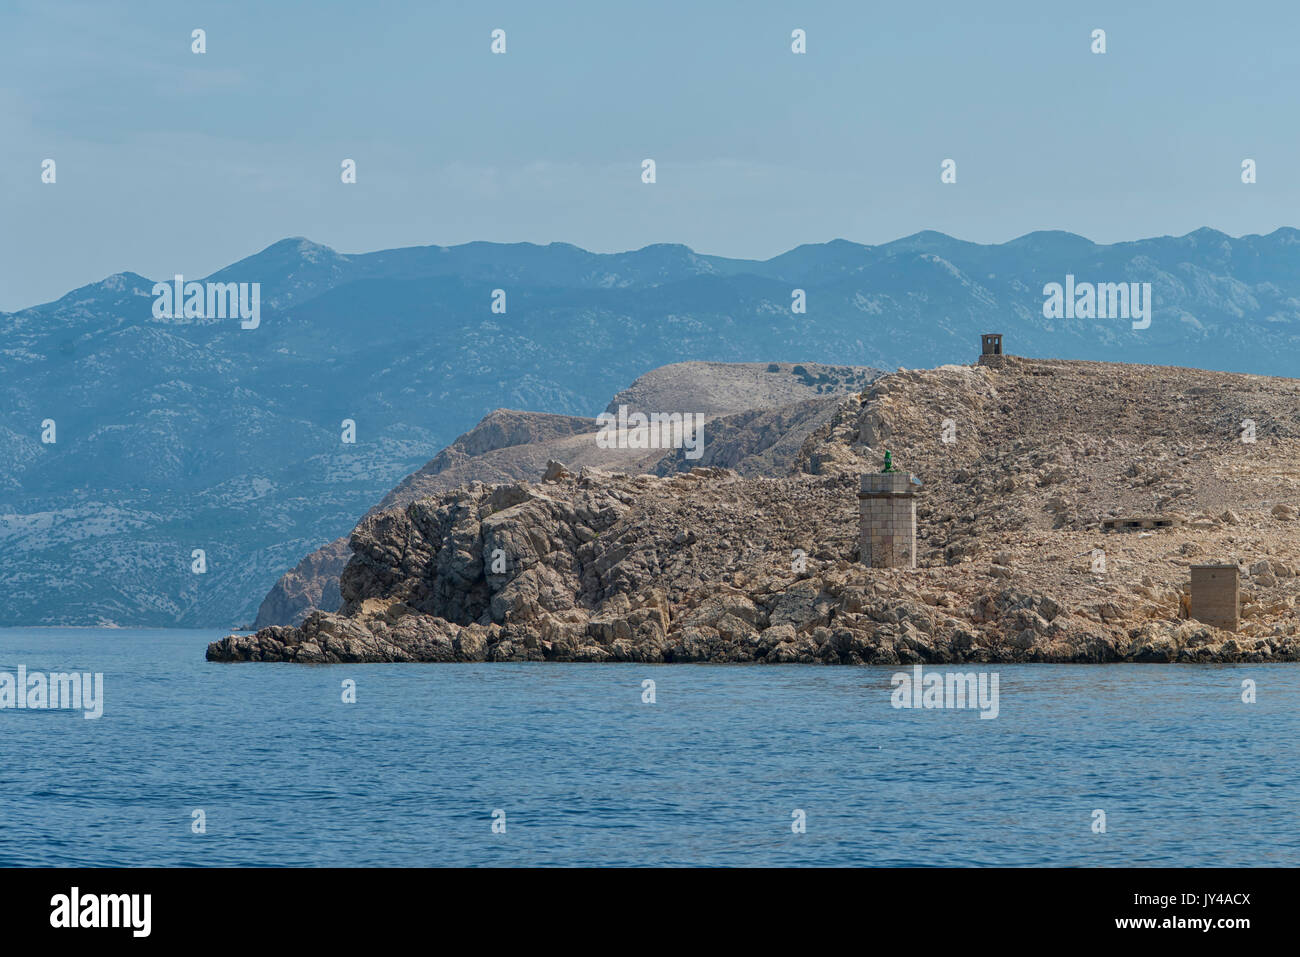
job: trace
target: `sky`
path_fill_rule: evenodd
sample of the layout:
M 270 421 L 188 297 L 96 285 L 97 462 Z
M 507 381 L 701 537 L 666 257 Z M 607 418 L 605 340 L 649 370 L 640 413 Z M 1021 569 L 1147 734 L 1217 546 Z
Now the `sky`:
M 1300 224 L 1300 83 L 1294 51 L 1300 4 L 1175 2 L 1070 3 L 1056 0 L 900 3 L 733 0 L 477 3 L 299 0 L 0 0 L 0 311 L 41 303 L 117 272 L 200 277 L 289 236 L 303 236 L 345 252 L 474 241 L 569 243 L 605 253 L 673 241 L 707 254 L 765 259 L 801 244 L 841 238 L 874 245 L 930 228 L 976 243 L 1003 242 L 1038 229 L 1065 229 L 1105 243 L 1215 228 L 1236 236 Z M 806 30 L 807 53 L 791 53 L 791 31 Z M 342 160 L 357 162 L 357 183 L 340 182 Z M 1257 183 L 1240 182 L 1245 158 L 1257 161 Z M 1106 30 L 1106 54 L 1091 52 L 1093 29 Z M 57 182 L 41 183 L 41 163 L 55 159 Z M 191 33 L 206 30 L 207 53 L 193 54 Z M 491 53 L 492 30 L 506 33 L 506 54 Z M 956 183 L 939 181 L 945 159 L 956 161 Z M 640 181 L 645 158 L 655 159 L 657 182 Z

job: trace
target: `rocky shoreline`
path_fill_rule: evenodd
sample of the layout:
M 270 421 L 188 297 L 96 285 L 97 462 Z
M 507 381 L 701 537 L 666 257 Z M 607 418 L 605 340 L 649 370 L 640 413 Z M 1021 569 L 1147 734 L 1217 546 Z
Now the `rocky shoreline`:
M 1040 612 L 1052 599 L 1009 592 L 992 598 L 991 608 L 1007 612 L 995 622 L 1025 627 L 1008 638 L 937 616 L 929 607 L 909 601 L 881 603 L 871 612 L 802 632 L 788 619 L 760 628 L 761 619 L 773 616 L 741 596 L 728 595 L 695 617 L 699 623 L 660 635 L 652 625 L 649 636 L 608 639 L 608 635 L 631 627 L 633 616 L 597 624 L 592 633 L 552 640 L 541 638 L 536 630 L 492 624 L 461 627 L 410 613 L 359 622 L 316 611 L 300 628 L 274 626 L 248 636 L 231 635 L 209 645 L 206 659 L 221 662 L 255 661 L 311 664 L 401 662 L 554 662 L 721 663 L 869 665 L 993 663 L 1223 663 L 1300 661 L 1300 642 L 1295 637 L 1240 639 L 1196 622 L 1164 623 L 1123 631 L 1081 628 L 1075 623 L 1054 626 Z M 821 603 L 829 612 L 857 602 L 825 594 L 811 579 L 808 588 L 784 593 L 781 600 L 814 609 Z M 756 620 L 737 630 L 726 616 L 744 622 L 741 614 L 753 614 Z M 658 608 L 645 609 L 645 621 L 663 620 Z
M 1108 598 L 1077 608 L 1031 587 L 1004 565 L 907 570 L 869 569 L 830 549 L 798 558 L 801 538 L 792 536 L 747 570 L 730 566 L 724 551 L 743 529 L 711 529 L 724 554 L 703 545 L 701 531 L 654 522 L 660 533 L 647 535 L 644 513 L 622 500 L 633 492 L 689 481 L 721 488 L 749 484 L 717 473 L 689 480 L 586 476 L 559 489 L 522 483 L 456 494 L 377 516 L 353 534 L 355 556 L 342 577 L 345 608 L 338 613 L 315 612 L 299 627 L 275 626 L 212 643 L 206 654 L 211 661 L 354 662 L 735 662 L 873 665 L 960 663 L 1251 662 L 1300 660 L 1300 637 L 1293 635 L 1236 635 L 1178 617 L 1182 595 L 1152 591 L 1155 600 L 1140 608 Z M 852 486 L 842 480 L 802 481 L 787 499 L 826 509 L 832 496 L 850 503 Z M 491 574 L 491 556 L 502 545 L 523 558 L 518 573 Z M 635 584 L 665 575 L 677 584 L 672 593 Z

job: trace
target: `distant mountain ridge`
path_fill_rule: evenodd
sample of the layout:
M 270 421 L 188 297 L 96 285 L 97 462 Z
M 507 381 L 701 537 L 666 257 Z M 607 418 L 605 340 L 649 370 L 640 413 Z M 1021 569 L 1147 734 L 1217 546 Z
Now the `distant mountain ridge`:
M 380 495 L 495 408 L 508 407 L 592 417 L 616 391 L 649 369 L 685 360 L 729 362 L 805 361 L 881 368 L 926 367 L 973 358 L 981 332 L 1003 332 L 1008 353 L 1294 375 L 1300 335 L 1300 231 L 1286 227 L 1264 236 L 1230 237 L 1212 230 L 1103 246 L 1063 232 L 1040 232 L 986 247 L 927 231 L 874 247 L 839 240 L 796 248 L 763 262 L 704 255 L 675 244 L 601 255 L 568 245 L 474 243 L 343 254 L 301 238 L 285 239 L 200 281 L 261 283 L 262 325 L 243 331 L 236 320 L 153 318 L 151 279 L 128 272 L 79 288 L 58 300 L 0 316 L 0 581 L 6 593 L 0 624 L 224 625 L 251 620 L 261 594 L 305 553 L 347 532 Z M 1043 285 L 1071 274 L 1091 282 L 1151 282 L 1154 320 L 1145 331 L 1111 320 L 1042 318 Z M 356 422 L 357 444 L 340 442 L 344 419 Z M 806 293 L 807 314 L 790 310 L 795 288 Z M 494 289 L 505 290 L 506 313 L 491 312 Z M 206 573 L 191 572 L 195 549 L 206 552 Z M 44 421 L 56 423 L 57 442 L 41 442 Z

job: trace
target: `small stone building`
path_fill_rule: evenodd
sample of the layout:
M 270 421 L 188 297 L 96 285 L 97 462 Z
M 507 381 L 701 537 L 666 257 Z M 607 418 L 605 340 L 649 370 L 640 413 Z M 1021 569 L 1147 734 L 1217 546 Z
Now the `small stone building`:
M 887 568 L 916 568 L 916 521 L 915 498 L 921 482 L 910 472 L 886 472 L 862 474 L 858 496 L 860 513 L 860 561 L 870 567 Z
M 1190 570 L 1191 576 L 1190 616 L 1204 623 L 1231 631 L 1237 631 L 1240 621 L 1239 586 L 1239 568 L 1234 564 L 1218 564 L 1214 565 L 1193 565 Z
M 1003 352 L 1002 334 L 981 334 L 981 352 L 977 365 L 999 369 L 1005 367 L 1006 359 Z

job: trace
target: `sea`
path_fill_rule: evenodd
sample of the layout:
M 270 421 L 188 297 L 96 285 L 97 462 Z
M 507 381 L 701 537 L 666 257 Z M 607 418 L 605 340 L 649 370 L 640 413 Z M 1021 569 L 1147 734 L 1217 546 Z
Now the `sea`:
M 102 673 L 101 716 L 74 709 L 0 708 L 0 866 L 1118 866 L 1300 866 L 1300 665 L 927 666 L 923 675 L 969 673 L 997 679 L 996 715 L 953 698 L 949 707 L 920 707 L 899 688 L 910 667 L 581 664 L 221 664 L 204 661 L 205 648 L 221 631 L 129 629 L 0 628 L 0 674 Z

